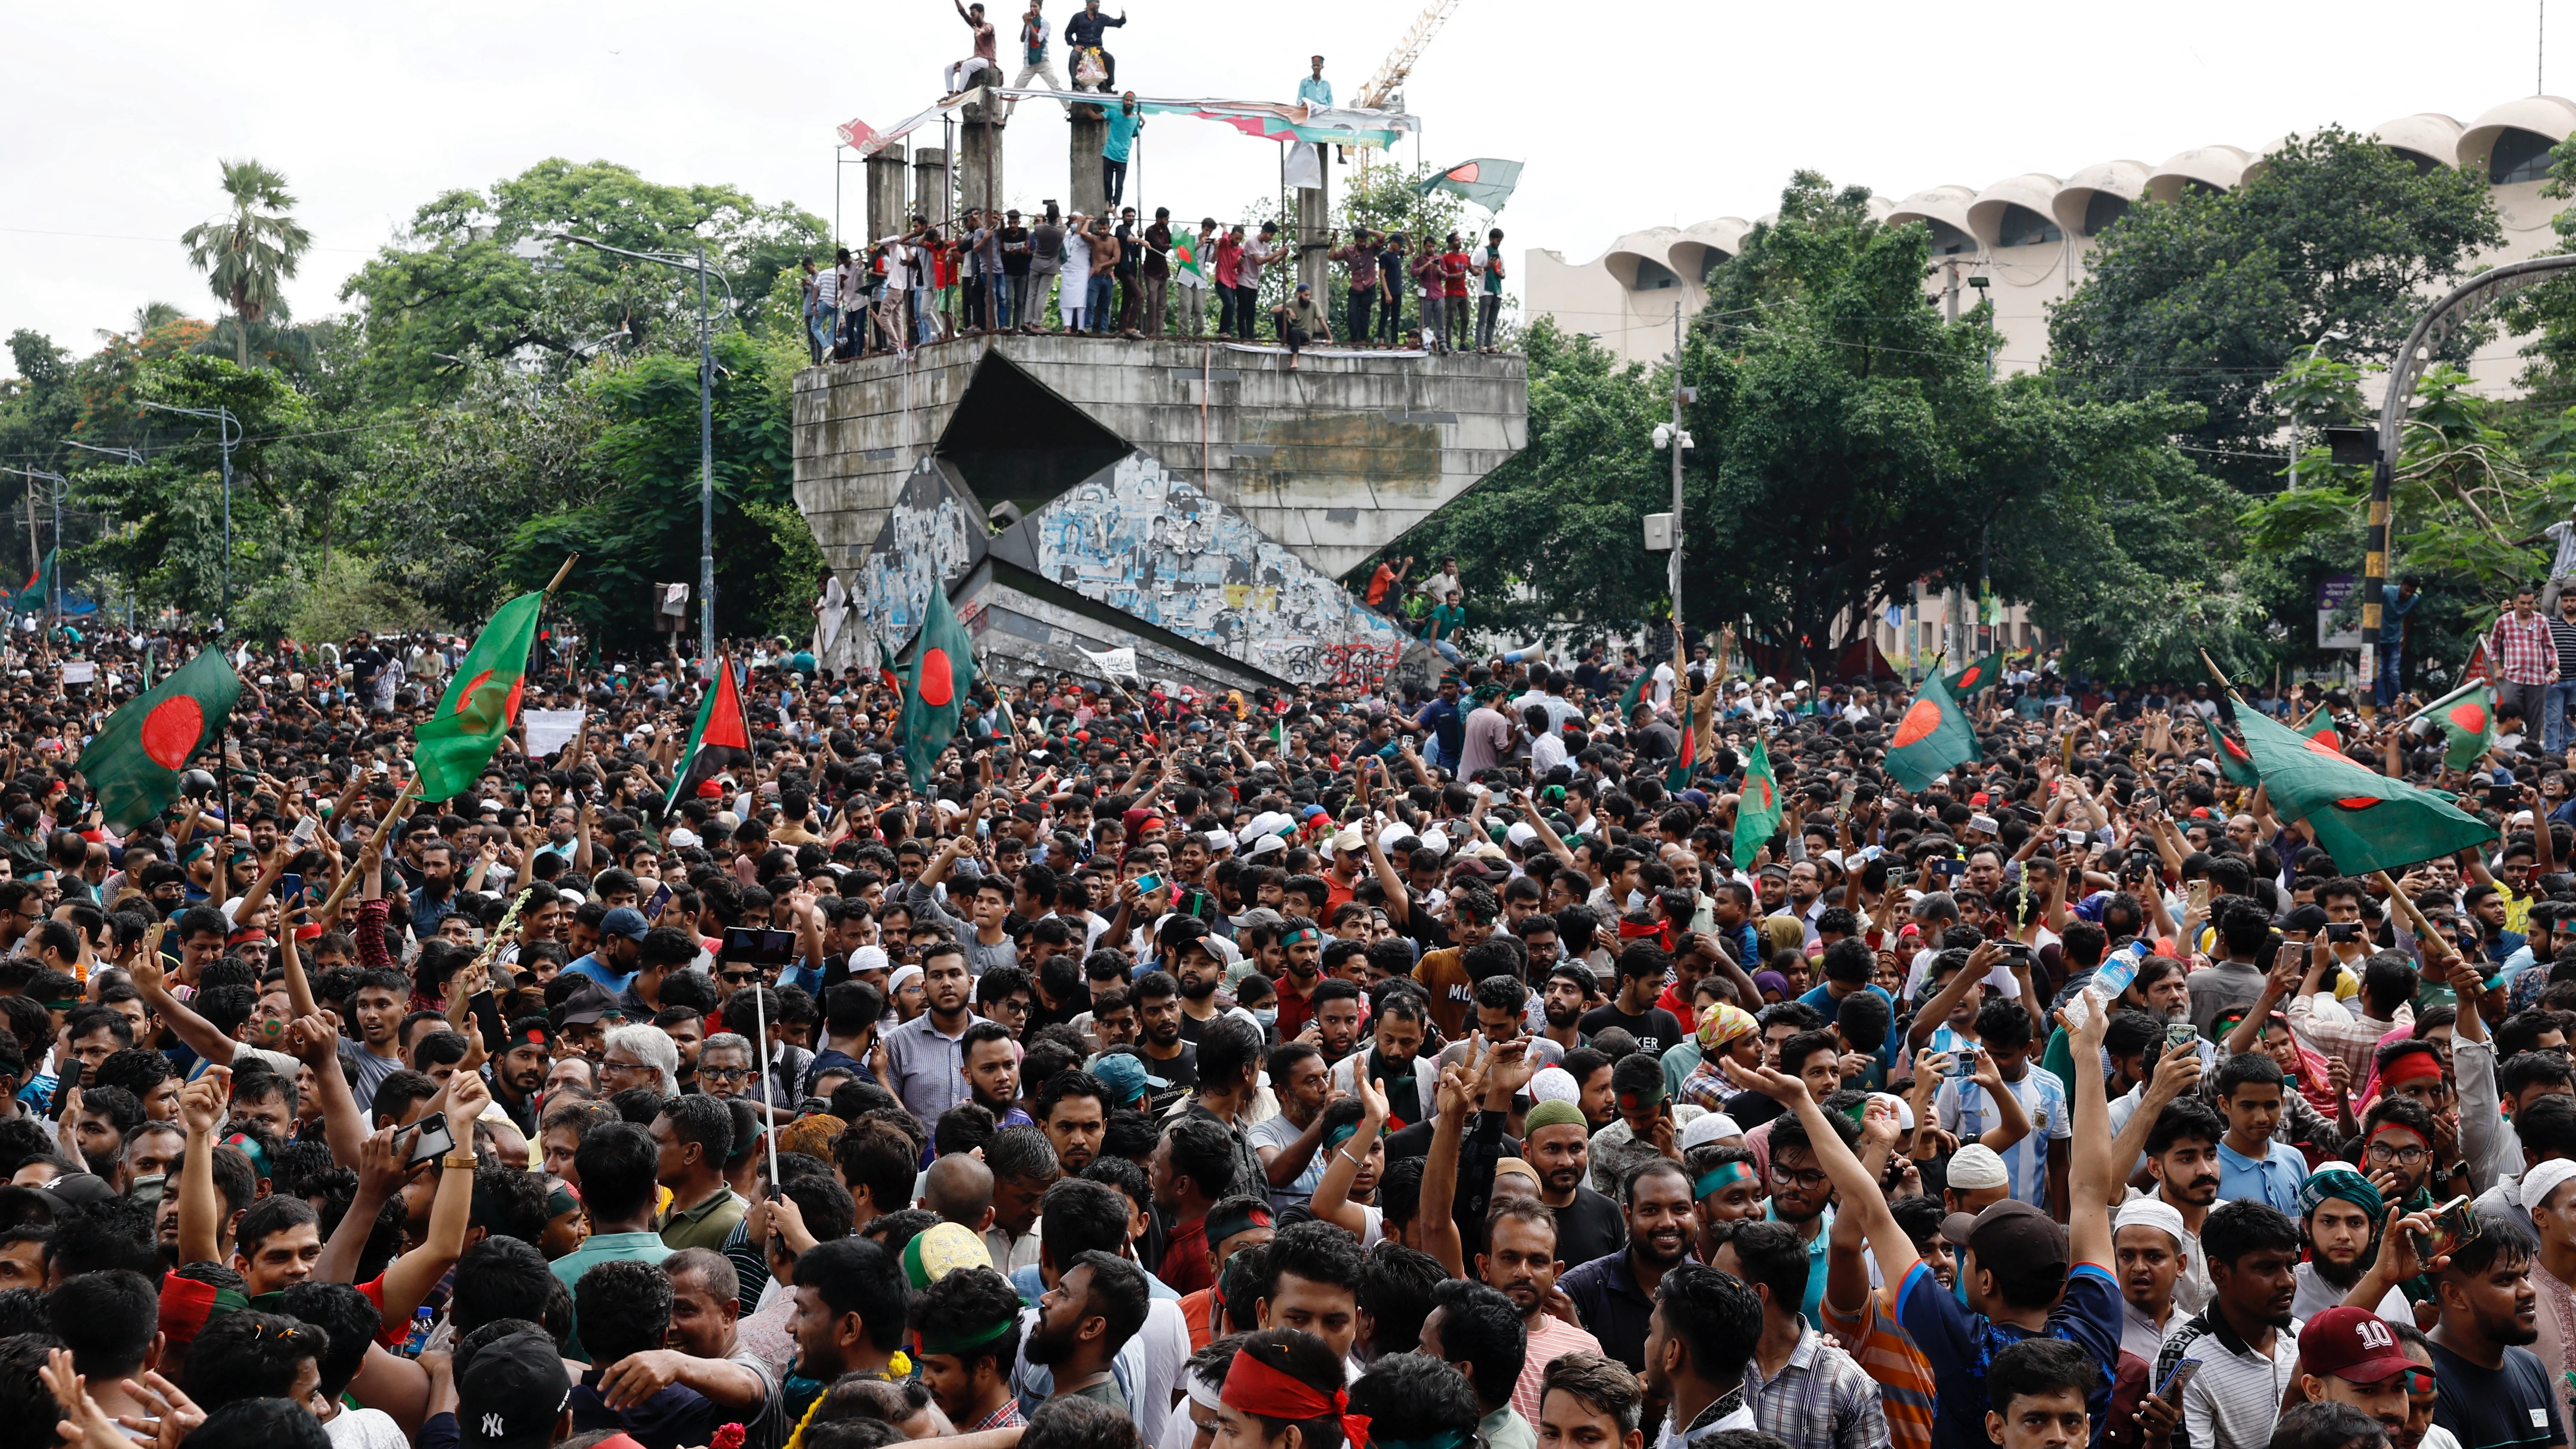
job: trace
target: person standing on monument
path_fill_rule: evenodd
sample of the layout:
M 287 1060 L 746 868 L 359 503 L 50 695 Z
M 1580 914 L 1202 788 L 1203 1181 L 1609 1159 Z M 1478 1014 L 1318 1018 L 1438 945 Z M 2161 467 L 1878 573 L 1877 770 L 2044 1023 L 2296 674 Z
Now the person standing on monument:
M 1023 64 L 1012 84 L 1013 89 L 1025 89 L 1033 78 L 1046 80 L 1049 89 L 1061 92 L 1068 88 L 1055 71 L 1049 57 L 1050 24 L 1042 14 L 1042 0 L 1029 0 L 1019 35 L 1023 53 Z
M 1114 19 L 1101 14 L 1099 0 L 1086 0 L 1085 9 L 1068 20 L 1064 33 L 1067 46 L 1076 54 L 1085 49 L 1097 51 L 1103 72 L 1098 88 L 1104 92 L 1116 84 L 1115 57 L 1106 51 L 1103 45 L 1106 29 L 1125 26 L 1127 19 L 1123 12 Z M 1079 70 L 1079 60 L 1068 61 L 1073 69 Z M 1113 193 L 1108 199 L 1114 205 L 1119 198 Z
M 1102 155 L 1102 175 L 1103 195 L 1108 208 L 1116 208 L 1122 203 L 1123 189 L 1134 140 L 1145 124 L 1134 92 L 1130 91 L 1121 96 L 1118 108 L 1108 112 Z
M 954 94 L 964 89 L 980 71 L 989 68 L 998 71 L 995 27 L 985 18 L 985 6 L 981 3 L 967 4 L 952 0 L 961 19 L 969 25 L 974 47 L 972 57 L 950 64 L 945 79 L 946 94 Z
M 1298 88 L 1298 100 L 1312 109 L 1331 109 L 1334 103 L 1332 87 L 1323 75 L 1325 58 L 1319 54 L 1311 57 L 1311 75 L 1301 81 Z

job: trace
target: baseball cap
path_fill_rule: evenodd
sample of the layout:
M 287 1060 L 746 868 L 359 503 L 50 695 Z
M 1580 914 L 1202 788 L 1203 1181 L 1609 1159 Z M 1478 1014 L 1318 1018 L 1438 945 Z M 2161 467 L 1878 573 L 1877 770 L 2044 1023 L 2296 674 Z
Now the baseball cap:
M 1158 1088 L 1168 1087 L 1170 1083 L 1147 1073 L 1142 1058 L 1124 1052 L 1105 1055 L 1097 1059 L 1091 1068 L 1093 1076 L 1114 1095 L 1113 1106 L 1126 1106 L 1149 1087 Z
M 617 1008 L 616 1000 L 609 992 L 593 983 L 588 983 L 565 998 L 559 1009 L 556 1024 L 559 1031 L 563 1026 L 596 1022 Z
M 569 1397 L 571 1383 L 553 1341 L 536 1333 L 519 1333 L 500 1338 L 475 1350 L 457 1376 L 458 1418 L 461 1442 L 468 1449 L 548 1449 L 555 1425 Z
M 2355 1384 L 2377 1384 L 2417 1367 L 2403 1352 L 2388 1323 L 2365 1309 L 2338 1305 L 2311 1318 L 2300 1331 L 2298 1342 L 2301 1371 L 2321 1376 L 2330 1374 Z
M 1941 1235 L 1947 1242 L 1968 1247 L 1983 1262 L 2065 1266 L 2070 1258 L 2066 1230 L 2032 1204 L 2009 1198 L 1991 1205 L 1978 1214 L 1952 1213 L 1941 1224 Z
M 651 925 L 639 910 L 621 906 L 609 911 L 602 920 L 600 929 L 604 935 L 622 936 L 639 942 L 648 935 Z

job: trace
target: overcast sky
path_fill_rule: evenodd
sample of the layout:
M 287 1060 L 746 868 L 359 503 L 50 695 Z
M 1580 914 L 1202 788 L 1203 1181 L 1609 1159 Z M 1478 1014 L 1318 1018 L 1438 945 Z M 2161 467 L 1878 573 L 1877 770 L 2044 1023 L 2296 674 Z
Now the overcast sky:
M 941 65 L 971 48 L 948 0 L 868 0 L 863 6 L 481 3 L 410 7 L 244 1 L 223 9 L 134 0 L 114 7 L 9 5 L 0 14 L 14 122 L 0 160 L 0 332 L 34 327 L 83 352 L 153 299 L 209 316 L 213 304 L 175 237 L 220 209 L 217 158 L 255 157 L 287 175 L 317 244 L 289 293 L 301 318 L 335 311 L 341 280 L 442 190 L 489 185 L 549 156 L 619 161 L 662 183 L 723 182 L 832 216 L 836 123 L 893 124 L 936 96 Z M 1892 195 L 2127 157 L 2154 163 L 2191 145 L 2259 143 L 2332 121 L 2359 128 L 2417 110 L 2469 119 L 2535 87 L 2537 0 L 2455 0 L 2430 21 L 2421 3 L 2252 4 L 2193 0 L 1946 12 L 1898 4 L 1725 5 L 1689 0 L 1603 5 L 1467 0 L 1416 67 L 1407 102 L 1424 123 L 1423 160 L 1503 157 L 1528 163 L 1521 188 L 1501 217 L 1512 250 L 1546 246 L 1579 263 L 1633 228 L 1769 211 L 1787 174 L 1803 166 Z M 1260 6 L 1129 0 L 1130 27 L 1112 34 L 1122 84 L 1149 95 L 1288 100 L 1315 49 L 1347 101 L 1412 24 L 1411 0 L 1321 0 Z M 1170 117 L 1150 126 L 1130 198 L 1225 216 L 1276 186 L 1276 147 L 1213 124 Z M 1012 201 L 1065 196 L 1065 128 L 1055 107 L 1035 104 L 1009 131 Z M 2576 24 L 2565 24 L 2558 75 L 2576 91 Z M 856 229 L 862 188 L 852 166 L 842 215 Z M 1000 5 L 1006 59 L 1022 0 Z

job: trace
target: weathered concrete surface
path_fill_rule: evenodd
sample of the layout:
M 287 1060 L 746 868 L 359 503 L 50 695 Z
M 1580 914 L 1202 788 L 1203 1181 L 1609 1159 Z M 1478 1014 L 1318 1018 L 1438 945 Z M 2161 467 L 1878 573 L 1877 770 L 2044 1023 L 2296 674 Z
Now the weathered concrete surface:
M 1028 511 L 1137 447 L 1325 575 L 1340 578 L 1526 445 L 1526 364 L 1515 356 L 1364 358 L 1311 350 L 1293 374 L 1282 352 L 1236 350 L 1220 343 L 1011 336 L 965 340 L 921 349 L 907 361 L 882 357 L 810 368 L 797 375 L 794 414 L 796 496 L 834 568 L 848 571 L 874 546 L 904 480 L 923 455 L 954 461 L 985 508 L 1007 498 Z

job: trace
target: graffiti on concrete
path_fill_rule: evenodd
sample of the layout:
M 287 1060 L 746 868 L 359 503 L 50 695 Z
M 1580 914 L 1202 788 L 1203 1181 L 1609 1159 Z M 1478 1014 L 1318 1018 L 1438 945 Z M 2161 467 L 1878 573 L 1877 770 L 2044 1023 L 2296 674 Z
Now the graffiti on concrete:
M 873 548 L 859 566 L 857 586 L 853 591 L 854 624 L 860 638 L 882 640 L 890 649 L 903 650 L 923 622 L 932 587 L 960 579 L 983 556 L 983 530 L 976 505 L 953 488 L 935 463 L 925 459 L 907 480 Z
M 1355 601 L 1340 585 L 1258 531 L 1250 522 L 1141 453 L 1134 453 L 1050 502 L 1022 523 L 1042 577 L 1291 683 L 1375 687 L 1400 656 L 1407 638 L 1394 624 Z

